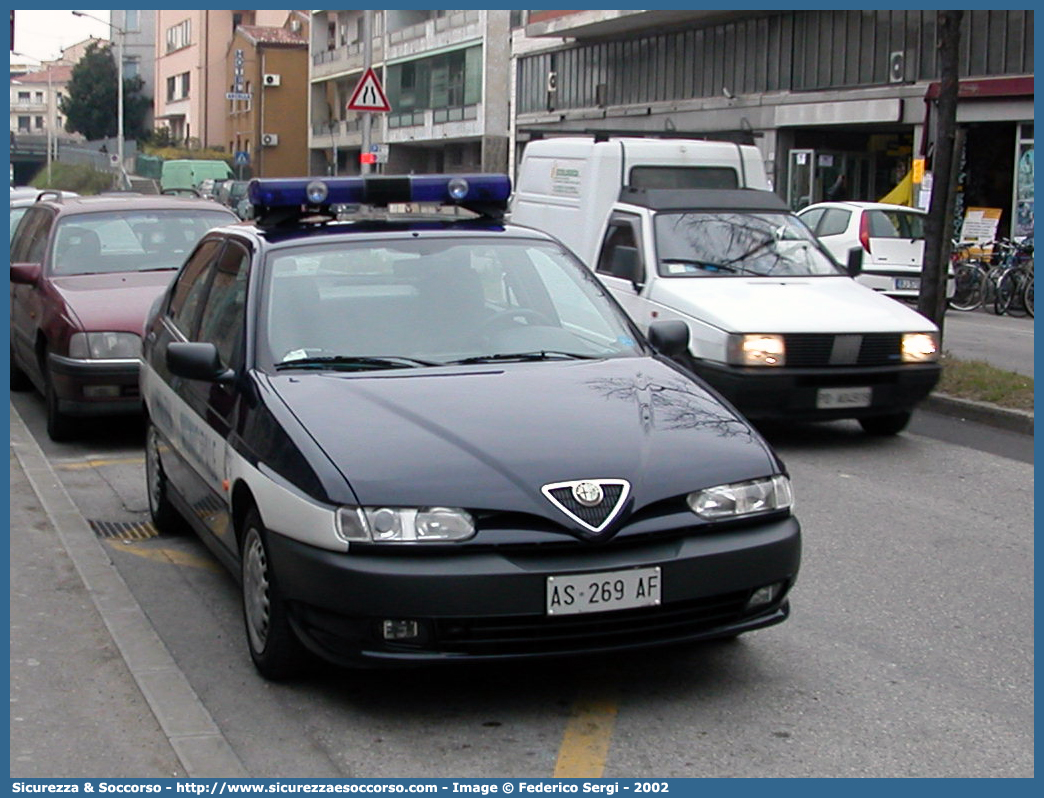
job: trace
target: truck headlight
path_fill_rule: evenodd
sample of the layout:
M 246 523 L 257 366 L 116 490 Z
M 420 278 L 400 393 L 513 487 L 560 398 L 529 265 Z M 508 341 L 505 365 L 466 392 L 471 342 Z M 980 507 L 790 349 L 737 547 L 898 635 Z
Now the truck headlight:
M 349 542 L 401 543 L 458 542 L 475 536 L 476 530 L 473 518 L 464 509 L 441 507 L 410 508 L 376 507 L 341 507 L 338 513 L 338 528 L 342 538 Z
M 938 333 L 919 332 L 921 333 L 904 333 L 902 340 L 902 362 L 913 363 L 932 362 L 938 360 L 939 354 Z
M 726 520 L 790 509 L 793 505 L 793 496 L 790 480 L 781 473 L 770 477 L 716 486 L 692 492 L 687 497 L 687 503 L 694 513 L 707 520 Z
M 134 333 L 122 332 L 77 332 L 70 337 L 69 357 L 80 359 L 117 359 L 138 358 L 141 353 L 141 338 Z
M 785 345 L 783 336 L 776 334 L 734 334 L 729 336 L 728 345 L 728 362 L 733 365 L 746 366 L 783 366 L 785 362 Z

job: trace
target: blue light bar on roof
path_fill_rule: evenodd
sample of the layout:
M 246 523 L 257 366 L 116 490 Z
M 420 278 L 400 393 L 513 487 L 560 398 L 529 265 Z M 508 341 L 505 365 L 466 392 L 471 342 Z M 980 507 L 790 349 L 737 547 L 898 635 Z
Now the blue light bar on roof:
M 268 209 L 310 206 L 363 204 L 383 207 L 391 203 L 431 203 L 464 205 L 475 204 L 505 205 L 510 194 L 510 178 L 505 174 L 479 174 L 438 175 L 374 176 L 315 179 L 311 178 L 279 178 L 251 180 L 248 187 L 248 199 L 254 205 Z

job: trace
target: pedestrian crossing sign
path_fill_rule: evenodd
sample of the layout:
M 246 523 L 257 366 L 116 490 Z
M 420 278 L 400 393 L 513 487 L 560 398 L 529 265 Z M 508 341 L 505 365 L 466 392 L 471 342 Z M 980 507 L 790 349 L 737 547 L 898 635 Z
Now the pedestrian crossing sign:
M 346 109 L 350 111 L 381 112 L 390 112 L 391 108 L 377 75 L 372 68 L 367 68 L 346 105 Z

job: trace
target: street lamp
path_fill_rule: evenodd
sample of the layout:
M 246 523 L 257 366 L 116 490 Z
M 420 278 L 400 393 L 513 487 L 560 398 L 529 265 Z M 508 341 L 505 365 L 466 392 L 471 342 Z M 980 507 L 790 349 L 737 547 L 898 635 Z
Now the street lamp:
M 124 164 L 124 122 L 123 99 L 124 88 L 123 83 L 123 50 L 126 31 L 110 22 L 81 11 L 72 11 L 73 16 L 88 18 L 107 25 L 118 35 L 117 44 L 117 127 L 117 153 L 121 188 L 126 187 L 127 182 Z

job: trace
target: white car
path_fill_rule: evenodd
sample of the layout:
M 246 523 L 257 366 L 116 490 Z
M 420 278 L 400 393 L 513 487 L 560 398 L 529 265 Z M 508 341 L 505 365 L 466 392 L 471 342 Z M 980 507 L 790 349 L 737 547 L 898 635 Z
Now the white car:
M 915 299 L 919 294 L 924 255 L 925 212 L 915 208 L 882 203 L 844 201 L 816 203 L 805 208 L 797 213 L 839 263 L 846 263 L 850 249 L 861 247 L 864 251 L 862 272 L 857 279 L 870 288 L 896 298 Z M 947 283 L 947 297 L 952 296 L 954 286 L 952 276 Z

